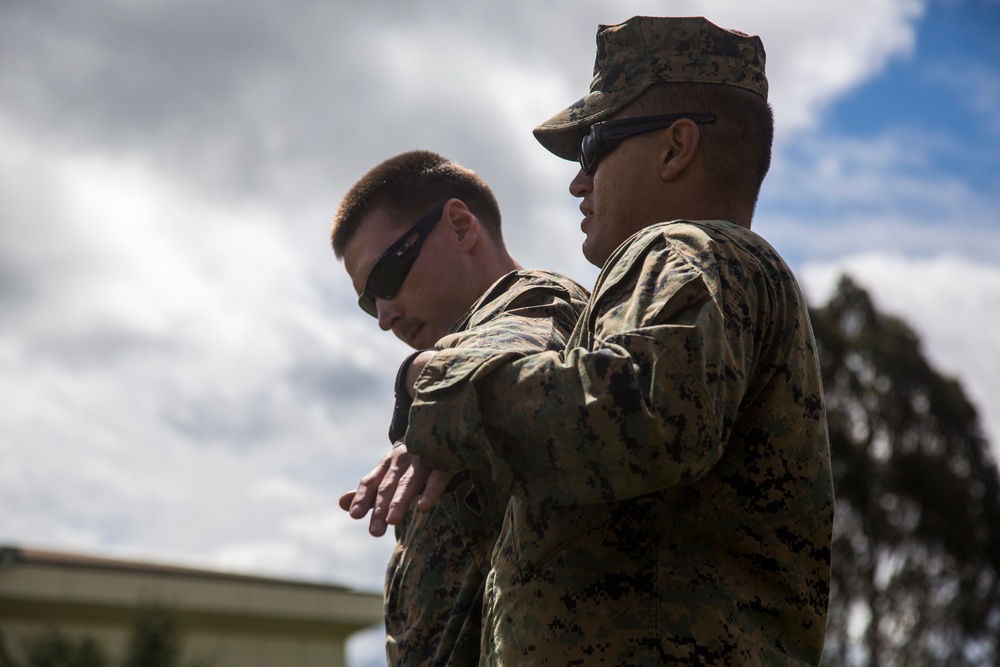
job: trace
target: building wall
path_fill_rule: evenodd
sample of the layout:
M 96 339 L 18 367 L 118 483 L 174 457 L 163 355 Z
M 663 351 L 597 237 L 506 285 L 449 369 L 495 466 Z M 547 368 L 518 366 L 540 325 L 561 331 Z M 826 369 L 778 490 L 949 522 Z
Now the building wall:
M 182 624 L 182 662 L 206 662 L 214 667 L 346 667 L 346 637 L 329 636 L 325 638 L 263 635 L 234 631 L 205 631 Z M 0 629 L 11 657 L 20 662 L 24 662 L 26 646 L 55 627 L 66 636 L 75 640 L 90 636 L 97 641 L 110 659 L 111 666 L 121 664 L 131 635 L 131 626 L 127 623 L 118 624 L 61 619 L 56 611 L 44 619 L 23 620 L 0 617 Z
M 346 667 L 345 646 L 350 634 L 382 621 L 382 595 L 352 591 L 336 586 L 231 575 L 222 573 L 90 559 L 76 563 L 70 558 L 46 558 L 29 554 L 14 558 L 0 558 L 0 629 L 11 657 L 22 661 L 27 643 L 54 628 L 73 638 L 92 636 L 105 648 L 114 665 L 121 661 L 139 611 L 157 606 L 171 613 L 178 621 L 183 636 L 183 661 L 207 660 L 215 667 Z

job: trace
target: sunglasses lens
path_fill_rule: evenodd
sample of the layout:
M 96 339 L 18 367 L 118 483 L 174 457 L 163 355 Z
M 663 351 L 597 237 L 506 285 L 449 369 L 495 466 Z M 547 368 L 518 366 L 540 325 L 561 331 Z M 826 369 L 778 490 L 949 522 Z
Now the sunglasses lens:
M 589 173 L 589 167 L 592 162 L 593 145 L 593 141 L 590 131 L 581 137 L 578 157 L 581 167 L 585 173 Z
M 602 145 L 600 140 L 597 136 L 596 128 L 592 126 L 590 130 L 585 134 L 581 138 L 579 153 L 579 161 L 582 169 L 585 174 L 591 175 L 595 167 L 601 156 L 600 154 Z
M 403 264 L 396 260 L 394 256 L 390 255 L 381 258 L 373 267 L 370 272 L 366 284 L 366 291 L 374 296 L 386 299 L 392 298 L 398 290 L 409 269 L 410 263 Z
M 379 259 L 373 266 L 369 273 L 363 293 L 359 298 L 359 305 L 366 312 L 374 317 L 378 317 L 375 298 L 392 299 L 398 291 L 410 268 L 412 261 L 406 262 L 400 262 L 394 255 L 386 255 Z
M 375 318 L 378 318 L 377 308 L 373 297 L 366 292 L 359 297 L 358 302 L 359 305 L 364 312 Z

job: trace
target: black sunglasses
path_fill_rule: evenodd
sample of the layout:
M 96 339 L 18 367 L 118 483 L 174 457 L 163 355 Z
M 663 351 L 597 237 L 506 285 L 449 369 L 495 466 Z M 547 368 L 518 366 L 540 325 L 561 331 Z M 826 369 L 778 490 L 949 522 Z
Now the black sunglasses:
M 428 234 L 441 217 L 447 200 L 445 201 L 413 225 L 374 262 L 367 277 L 364 289 L 358 299 L 359 307 L 373 317 L 378 318 L 375 298 L 391 299 L 396 295 L 417 257 L 421 247 Z M 417 238 L 410 241 L 415 233 Z
M 588 131 L 581 136 L 578 159 L 584 173 L 592 176 L 599 161 L 619 142 L 629 137 L 669 126 L 681 119 L 688 119 L 698 123 L 713 123 L 716 119 L 713 114 L 676 114 L 638 117 L 598 122 L 591 125 Z

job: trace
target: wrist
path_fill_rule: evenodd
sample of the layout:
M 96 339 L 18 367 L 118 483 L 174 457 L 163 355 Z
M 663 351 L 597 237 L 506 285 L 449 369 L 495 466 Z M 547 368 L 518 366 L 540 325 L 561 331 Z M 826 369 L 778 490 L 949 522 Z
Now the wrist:
M 412 359 L 406 371 L 406 380 L 405 385 L 410 397 L 414 399 L 416 392 L 416 383 L 419 376 L 424 367 L 436 353 L 434 350 L 426 350 L 421 352 Z

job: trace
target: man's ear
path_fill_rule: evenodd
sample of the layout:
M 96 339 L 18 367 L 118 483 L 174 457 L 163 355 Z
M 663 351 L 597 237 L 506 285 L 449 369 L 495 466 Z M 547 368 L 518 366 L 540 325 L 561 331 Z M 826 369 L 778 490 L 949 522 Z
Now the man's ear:
M 448 201 L 443 212 L 441 223 L 446 224 L 449 232 L 462 249 L 470 249 L 475 246 L 479 234 L 481 230 L 481 226 L 477 218 L 462 200 L 454 198 Z
M 660 169 L 660 178 L 666 181 L 675 179 L 688 169 L 696 154 L 700 139 L 700 131 L 696 123 L 689 119 L 680 119 L 661 134 Z

